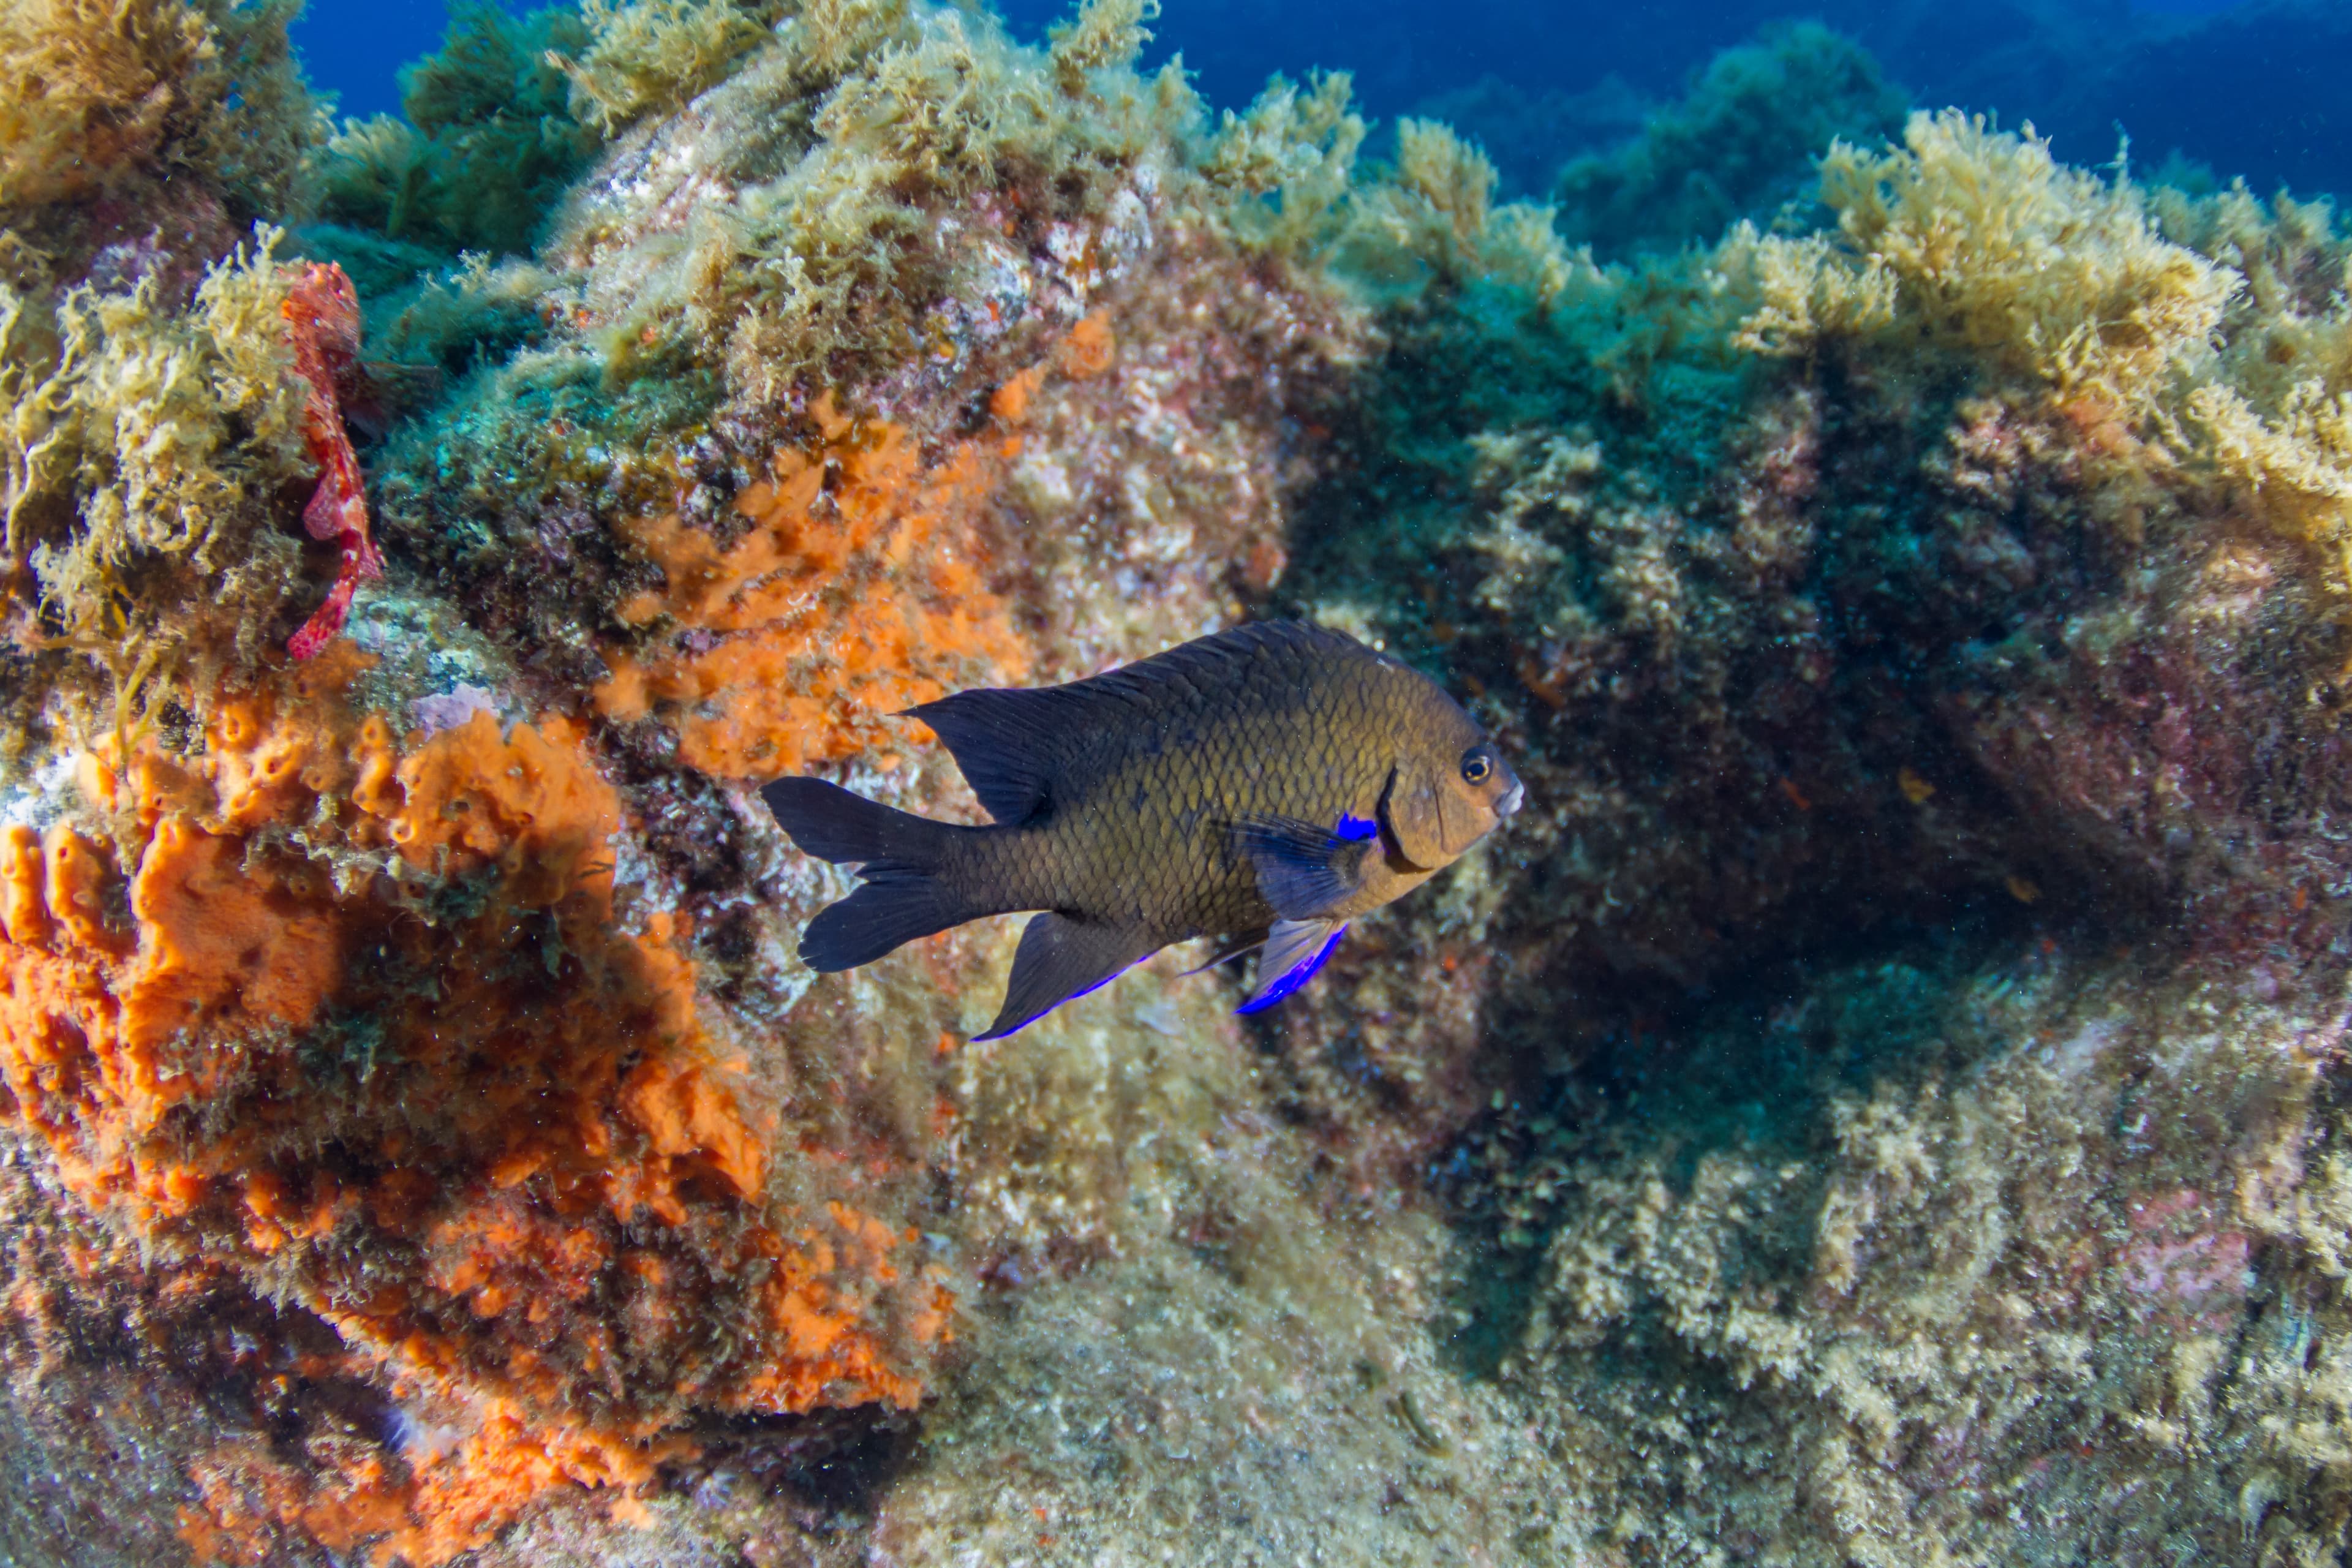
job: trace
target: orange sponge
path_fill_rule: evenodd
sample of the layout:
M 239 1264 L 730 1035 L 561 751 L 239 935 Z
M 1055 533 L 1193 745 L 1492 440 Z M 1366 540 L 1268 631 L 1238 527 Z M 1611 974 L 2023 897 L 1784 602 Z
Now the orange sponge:
M 610 677 L 593 694 L 600 711 L 618 721 L 655 718 L 677 730 L 682 755 L 695 767 L 724 778 L 768 777 L 889 742 L 880 717 L 940 695 L 947 687 L 1017 679 L 1029 662 L 1003 602 L 986 590 L 978 516 L 997 479 L 996 459 L 964 443 L 927 462 L 908 432 L 885 421 L 856 422 L 839 414 L 827 398 L 814 410 L 823 435 L 814 448 L 777 453 L 769 478 L 746 489 L 735 505 L 751 527 L 729 548 L 671 515 L 631 525 L 630 541 L 664 573 L 666 587 L 622 605 L 622 620 L 665 635 L 663 639 L 605 652 Z
M 151 1237 L 187 1239 L 311 1308 L 385 1378 L 496 1416 L 423 1473 L 387 1451 L 373 1470 L 290 1481 L 240 1459 L 206 1484 L 185 1532 L 193 1547 L 227 1562 L 250 1552 L 257 1521 L 329 1544 L 371 1539 L 415 1564 L 436 1563 L 478 1544 L 547 1487 L 633 1488 L 650 1477 L 671 1428 L 698 1411 L 772 1412 L 919 1397 L 925 1349 L 946 1332 L 942 1292 L 836 1161 L 772 1191 L 772 1125 L 714 1047 L 683 922 L 669 910 L 624 908 L 614 869 L 626 813 L 581 725 L 559 715 L 504 731 L 488 712 L 430 738 L 406 742 L 346 696 L 365 658 L 338 642 L 313 662 L 205 704 L 204 742 L 194 752 L 85 756 L 85 789 L 131 845 L 129 858 L 67 828 L 0 834 L 0 1113 L 46 1142 L 70 1187 Z

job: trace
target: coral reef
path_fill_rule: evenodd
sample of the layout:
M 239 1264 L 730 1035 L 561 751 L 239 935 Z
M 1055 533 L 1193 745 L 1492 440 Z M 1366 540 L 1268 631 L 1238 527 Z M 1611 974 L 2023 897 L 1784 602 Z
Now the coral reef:
M 410 319 L 436 288 L 528 299 L 538 333 L 374 452 L 363 495 L 346 423 L 378 391 L 358 374 L 361 293 L 330 263 L 233 259 L 187 301 L 154 287 L 28 301 L 13 327 L 46 352 L 16 384 L 17 626 L 42 679 L 26 687 L 7 775 L 6 1120 L 75 1225 L 115 1241 L 53 1317 L 68 1324 L 148 1288 L 146 1258 L 212 1281 L 189 1329 L 276 1304 L 257 1356 L 307 1355 L 318 1397 L 356 1407 L 341 1425 L 233 1410 L 208 1444 L 179 1432 L 174 1538 L 199 1559 L 263 1562 L 317 1547 L 437 1565 L 547 1516 L 629 1531 L 663 1498 L 798 1452 L 861 1451 L 926 1393 L 982 1270 L 1077 1269 L 1119 1228 L 1094 1186 L 1076 1180 L 1066 1226 L 1024 1223 L 1027 1186 L 981 1210 L 934 1194 L 959 1159 L 980 1191 L 1012 1149 L 957 1154 L 963 974 L 1002 966 L 991 930 L 815 990 L 782 957 L 789 927 L 824 894 L 730 782 L 853 759 L 888 791 L 941 792 L 883 716 L 948 685 L 1102 663 L 1231 618 L 1242 590 L 1279 574 L 1286 420 L 1305 416 L 1361 328 L 1339 295 L 1253 259 L 1213 220 L 1226 195 L 1186 162 L 1190 100 L 1127 74 L 1140 13 L 1085 14 L 1050 55 L 1024 53 L 957 15 L 888 9 L 776 36 L 685 121 L 637 132 L 534 264 L 476 268 L 387 305 Z M 680 255 L 716 181 L 766 224 L 719 240 L 810 246 L 772 293 L 735 260 Z M 653 81 L 690 9 L 603 12 L 579 70 Z M 998 74 L 948 160 L 886 113 L 981 66 Z M 26 1325 L 24 1377 L 75 1352 L 47 1320 Z M 939 347 L 905 375 L 898 344 L 915 330 Z M 920 243 L 948 192 L 971 215 Z M 238 403 L 237 355 L 273 400 Z M 110 349 L 164 384 L 99 372 Z M 333 554 L 303 569 L 302 531 Z M 780 165 L 777 127 L 807 140 Z M 837 250 L 808 217 L 838 215 Z
M 672 110 L 724 77 L 735 60 L 757 46 L 787 7 L 776 0 L 630 0 L 617 6 L 609 0 L 584 0 L 583 18 L 591 34 L 579 58 L 556 59 L 571 84 L 572 108 L 575 117 L 609 133 L 653 113 Z
M 1104 1562 L 2333 1561 L 2349 1500 L 2344 994 L 2352 248 L 2326 205 L 2061 163 L 2044 142 L 1951 111 L 1894 121 L 1865 59 L 1811 27 L 1725 58 L 1632 146 L 1571 170 L 1572 217 L 1513 200 L 1477 145 L 1426 117 L 1375 136 L 1339 77 L 1286 80 L 1213 122 L 1177 70 L 1139 75 L 1146 0 L 1093 0 L 1033 48 L 971 8 L 643 0 L 522 18 L 476 9 L 408 79 L 410 118 L 320 135 L 262 6 L 17 6 L 76 71 L 1 129 L 0 478 L 0 1557 L 98 1563 Z M 963 685 L 1079 677 L 1244 616 L 1296 611 L 1343 626 L 1446 679 L 1514 755 L 1530 805 L 1447 879 L 1383 912 L 1280 1014 L 1237 1021 L 1231 981 L 1168 955 L 1011 1038 L 979 1043 L 1011 932 L 983 922 L 823 978 L 790 956 L 839 874 L 791 853 L 752 786 L 803 769 L 950 819 L 975 807 L 906 706 Z
M 173 309 L 263 220 L 278 221 L 299 211 L 306 196 L 304 160 L 325 129 L 290 55 L 286 34 L 299 0 L 10 0 L 0 16 L 0 313 L 51 315 L 59 298 L 79 285 L 110 295 L 147 280 Z M 12 377 L 46 355 L 42 345 L 17 342 L 11 353 Z M 36 340 L 61 330 L 50 321 L 33 330 Z
M 1385 1110 L 1402 1149 L 1350 1139 L 1349 1163 L 1439 1161 L 1475 1233 L 1527 1268 L 1465 1272 L 1457 1353 L 1522 1400 L 1566 1465 L 1605 1480 L 1610 1535 L 1669 1562 L 1746 1552 L 1792 1561 L 2007 1560 L 2025 1547 L 2294 1562 L 2340 1533 L 2340 1475 L 2305 1436 L 2335 1376 L 2306 1351 L 2339 1331 L 2296 1252 L 2266 1242 L 2336 1129 L 2326 1094 L 2344 952 L 2327 804 L 2342 787 L 2340 502 L 2329 500 L 2345 247 L 2323 210 L 2140 190 L 2053 163 L 2042 143 L 1950 114 L 1914 117 L 1900 147 L 1827 150 L 1820 186 L 1833 231 L 1766 237 L 1741 226 L 1707 251 L 1576 279 L 1544 310 L 1524 289 L 1473 279 L 1400 323 L 1340 479 L 1312 495 L 1288 587 L 1473 681 L 1552 815 L 1517 836 L 1510 879 L 1398 913 L 1391 951 L 1454 955 L 1481 977 L 1475 1014 L 1434 1016 L 1402 995 L 1393 962 L 1343 968 L 1294 1058 L 1297 1114 L 1350 1131 Z M 1573 1521 L 1526 1547 L 1573 1554 L 1593 1538 Z M 1489 1131 L 1450 1139 L 1488 1083 Z
M 1590 1111 L 1573 1097 L 1534 1118 L 1514 1110 L 1485 1150 L 1530 1257 L 1532 1287 L 1499 1375 L 1591 1424 L 1574 1439 L 1614 1480 L 1615 1533 L 1676 1561 L 1723 1549 L 1801 1562 L 2006 1561 L 2057 1540 L 2110 1560 L 2158 1550 L 2221 1561 L 2325 1561 L 2345 1529 L 2343 1475 L 2321 1434 L 2342 1418 L 2336 1299 L 2293 1228 L 2305 1158 L 2342 1135 L 2322 1085 L 2340 1047 L 2340 1013 L 2206 979 L 2151 986 L 2137 960 L 2068 959 L 2049 938 L 2027 938 L 1958 974 L 1889 958 L 1830 971 L 1759 1021 L 1722 1011 L 1687 1035 L 1623 1043 L 1591 1085 L 1646 1110 L 1592 1140 L 1565 1131 Z
M 117 706 L 138 703 L 144 680 L 162 665 L 251 657 L 302 589 L 300 548 L 278 527 L 283 489 L 318 473 L 304 437 L 311 393 L 298 374 L 288 312 L 293 284 L 265 246 L 258 253 L 241 249 L 208 270 L 187 308 L 173 310 L 154 277 L 121 292 L 9 297 L 12 336 L 26 352 L 8 371 L 11 407 L 5 558 L 13 613 L 43 642 L 61 641 L 102 660 L 112 678 Z
M 46 1141 L 68 1187 L 194 1256 L 229 1259 L 307 1307 L 419 1399 L 453 1384 L 487 1406 L 443 1465 L 376 1488 L 414 1514 L 395 1546 L 420 1560 L 478 1542 L 524 1451 L 550 1476 L 614 1486 L 651 1477 L 646 1424 L 685 1399 L 755 1411 L 912 1397 L 913 1382 L 891 1363 L 873 1292 L 901 1282 L 910 1344 L 943 1332 L 924 1268 L 892 1261 L 904 1238 L 843 1201 L 854 1185 L 769 1206 L 763 1141 L 695 1007 L 692 962 L 676 950 L 671 918 L 650 912 L 636 933 L 619 922 L 611 852 L 620 804 L 563 720 L 502 727 L 483 709 L 411 746 L 341 707 L 341 689 L 366 661 L 347 645 L 287 686 L 221 701 L 189 750 L 85 763 L 94 807 L 134 835 L 122 923 L 108 925 L 109 857 L 69 826 L 11 830 L 5 1081 L 18 1122 Z M 562 1306 L 606 1301 L 607 1329 L 583 1334 Z

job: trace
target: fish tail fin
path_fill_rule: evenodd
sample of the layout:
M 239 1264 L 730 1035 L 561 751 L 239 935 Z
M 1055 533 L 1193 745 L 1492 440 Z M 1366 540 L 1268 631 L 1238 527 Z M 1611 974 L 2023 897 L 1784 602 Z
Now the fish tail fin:
M 972 906 L 939 877 L 959 829 L 882 805 L 822 780 L 794 777 L 776 780 L 761 792 L 780 825 L 803 852 L 832 863 L 856 863 L 864 885 L 814 917 L 803 934 L 799 956 L 814 970 L 829 973 L 863 966 L 907 942 L 994 911 Z
M 780 825 L 803 852 L 832 863 L 893 864 L 929 869 L 942 858 L 952 827 L 877 803 L 822 779 L 785 776 L 767 784 L 761 794 Z
M 918 938 L 931 935 L 988 912 L 967 908 L 929 874 L 895 867 L 868 868 L 862 874 L 870 879 L 846 898 L 822 910 L 806 926 L 798 949 L 802 961 L 819 973 L 831 973 L 862 966 Z

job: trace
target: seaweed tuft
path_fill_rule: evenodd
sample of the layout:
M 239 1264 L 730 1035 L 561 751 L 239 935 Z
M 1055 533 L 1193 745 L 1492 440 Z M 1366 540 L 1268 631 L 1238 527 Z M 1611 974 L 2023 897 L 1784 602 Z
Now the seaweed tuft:
M 1816 23 L 1768 26 L 1754 41 L 1719 53 L 1696 78 L 1682 100 L 1652 112 L 1638 133 L 1619 147 L 1579 157 L 1560 170 L 1551 190 L 1564 233 L 1612 261 L 1711 243 L 1742 219 L 1770 229 L 1785 207 L 1801 210 L 1811 204 L 1815 161 L 1836 140 L 1869 146 L 1900 132 L 1906 111 L 1902 94 L 1885 81 L 1875 59 L 1856 43 Z
M 759 46 L 791 7 L 778 0 L 585 0 L 581 15 L 588 34 L 576 55 L 551 48 L 547 58 L 569 80 L 572 117 L 609 136 L 650 115 L 670 111 L 725 77 L 743 55 Z
M 495 3 L 453 6 L 444 48 L 402 72 L 404 121 L 384 116 L 347 123 L 317 158 L 318 215 L 323 220 L 447 258 L 467 251 L 500 255 L 529 251 L 564 192 L 603 144 L 599 133 L 572 113 L 570 84 L 550 56 L 585 46 L 590 26 L 573 11 L 549 7 L 519 17 Z

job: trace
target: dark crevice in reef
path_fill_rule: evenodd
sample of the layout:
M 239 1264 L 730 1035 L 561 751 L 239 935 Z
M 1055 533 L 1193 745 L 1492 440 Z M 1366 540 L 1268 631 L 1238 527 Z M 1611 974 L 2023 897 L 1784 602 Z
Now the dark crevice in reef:
M 396 1401 L 371 1379 L 344 1373 L 347 1348 L 326 1321 L 299 1305 L 273 1303 L 228 1273 L 201 1260 L 153 1258 L 98 1224 L 59 1216 L 13 1145 L 0 1147 L 0 1232 L 11 1239 L 0 1260 L 0 1286 L 12 1304 L 12 1316 L 0 1330 L 0 1374 L 40 1385 L 48 1419 L 14 1436 L 26 1463 L 39 1463 L 48 1483 L 37 1498 L 0 1496 L 0 1558 L 10 1546 L 33 1548 L 60 1519 L 74 1521 L 54 1561 L 86 1561 L 121 1551 L 144 1561 L 165 1561 L 171 1542 L 142 1533 L 148 1523 L 90 1504 L 94 1488 L 172 1457 L 245 1439 L 281 1464 L 297 1465 L 340 1444 L 364 1443 L 397 1455 L 411 1434 Z M 133 1441 L 117 1426 L 133 1407 L 144 1407 L 150 1426 Z M 84 1428 L 72 1418 L 91 1399 L 116 1418 Z
M 1574 1170 L 1654 1168 L 1667 1205 L 1685 1203 L 1709 1155 L 1812 1173 L 1781 1184 L 1738 1243 L 1739 1266 L 1759 1282 L 1804 1278 L 1851 1104 L 1882 1093 L 1919 1097 L 2001 1044 L 1943 1019 L 1973 975 L 2032 974 L 2054 955 L 2132 952 L 2148 973 L 2168 973 L 2196 947 L 2184 905 L 2242 899 L 2257 851 L 2115 788 L 2115 781 L 2228 764 L 2131 749 L 2150 720 L 2287 660 L 2262 651 L 2274 621 L 2208 649 L 2180 606 L 2197 581 L 2163 538 L 2164 500 L 2142 499 L 2154 521 L 2096 522 L 2102 478 L 2052 406 L 1991 384 L 1979 366 L 1919 353 L 1896 372 L 1835 349 L 1795 365 L 1739 364 L 1530 321 L 1510 324 L 1474 294 L 1392 317 L 1390 352 L 1367 373 L 1321 483 L 1300 500 L 1286 593 L 1299 610 L 1372 606 L 1371 632 L 1464 693 L 1516 758 L 1531 805 L 1496 840 L 1494 939 L 1462 941 L 1463 915 L 1408 906 L 1388 947 L 1483 961 L 1476 1007 L 1453 1023 L 1379 1024 L 1392 992 L 1357 992 L 1288 1047 L 1299 1080 L 1294 1121 L 1339 1122 L 1338 1103 L 1401 1126 L 1456 1230 L 1459 1267 L 1444 1361 L 1465 1375 L 1494 1376 L 1524 1350 L 1553 1281 L 1551 1243 L 1580 1205 Z M 1675 1379 L 1721 1380 L 1636 1304 L 1620 1327 L 1681 1367 Z M 2229 672 L 2202 692 L 2179 676 L 2201 658 Z
M 795 1504 L 801 1528 L 819 1536 L 864 1528 L 879 1499 L 912 1457 L 919 1437 L 919 1419 L 910 1413 L 867 1406 L 845 1409 L 823 1409 L 791 1416 L 740 1416 L 698 1427 L 692 1434 L 699 1449 L 694 1458 L 665 1468 L 665 1487 L 716 1508 L 770 1496 Z
M 1404 341 L 1371 380 L 1330 479 L 1300 503 L 1292 593 L 1303 606 L 1333 600 L 1397 606 L 1378 630 L 1465 693 L 1520 760 L 1532 810 L 1497 842 L 1513 865 L 1515 928 L 1557 932 L 1514 955 L 1535 1013 L 1528 1034 L 1557 1039 L 1562 998 L 1605 1023 L 1633 991 L 1654 1010 L 1709 984 L 1716 971 L 1835 946 L 1883 922 L 1935 921 L 1991 900 L 2122 911 L 2158 901 L 2138 868 L 2098 856 L 1990 771 L 1961 732 L 1973 695 L 2022 659 L 2045 659 L 2068 607 L 2113 592 L 2118 569 L 2080 530 L 2033 529 L 2021 500 L 1968 513 L 1928 484 L 1961 394 L 1949 384 L 1869 417 L 1816 416 L 1853 403 L 1837 364 L 1796 396 L 1745 396 L 1735 384 L 1703 390 L 1740 411 L 1720 421 L 1765 468 L 1788 446 L 1772 541 L 1754 540 L 1758 498 L 1675 480 L 1720 469 L 1715 458 L 1674 447 L 1672 411 L 1610 409 L 1580 401 L 1591 377 L 1529 375 L 1529 355 L 1493 355 L 1492 374 L 1450 381 Z M 1526 524 L 1559 560 L 1498 588 L 1491 552 L 1472 537 L 1496 500 L 1475 475 L 1474 441 L 1528 430 L 1594 445 L 1601 470 L 1576 512 L 1535 510 Z M 1668 574 L 1675 624 L 1643 632 L 1624 583 L 1647 565 Z M 1950 538 L 1966 525 L 1994 536 L 1969 561 Z M 1505 982 L 1489 1019 L 1508 1034 L 1517 981 Z M 1612 494 L 1612 472 L 1639 476 Z
M 1432 1162 L 1431 1186 L 1447 1212 L 1463 1261 L 1453 1292 L 1457 1325 L 1442 1345 L 1444 1362 L 1466 1376 L 1489 1377 L 1519 1345 L 1542 1289 L 1546 1250 L 1577 1199 L 1560 1172 L 1581 1153 L 1646 1148 L 1669 1190 L 1685 1194 L 1706 1152 L 1732 1146 L 1755 1161 L 1807 1161 L 1827 1171 L 1833 1101 L 1967 1070 L 1982 1044 L 1942 1027 L 1954 984 L 1993 962 L 2032 959 L 2051 943 L 2052 923 L 2007 901 L 1955 907 L 1943 921 L 1894 920 L 1841 943 L 1791 946 L 1662 1005 L 1654 992 L 1622 993 L 1595 999 L 1617 1021 L 1591 1036 L 1571 1069 L 1547 1074 L 1537 1060 L 1518 1061 L 1489 1108 Z M 1785 1258 L 1763 1245 L 1753 1255 L 1767 1273 L 1798 1273 L 1815 1230 L 1821 1193 L 1786 1211 L 1779 1234 Z M 2098 938 L 2074 930 L 2068 943 Z

